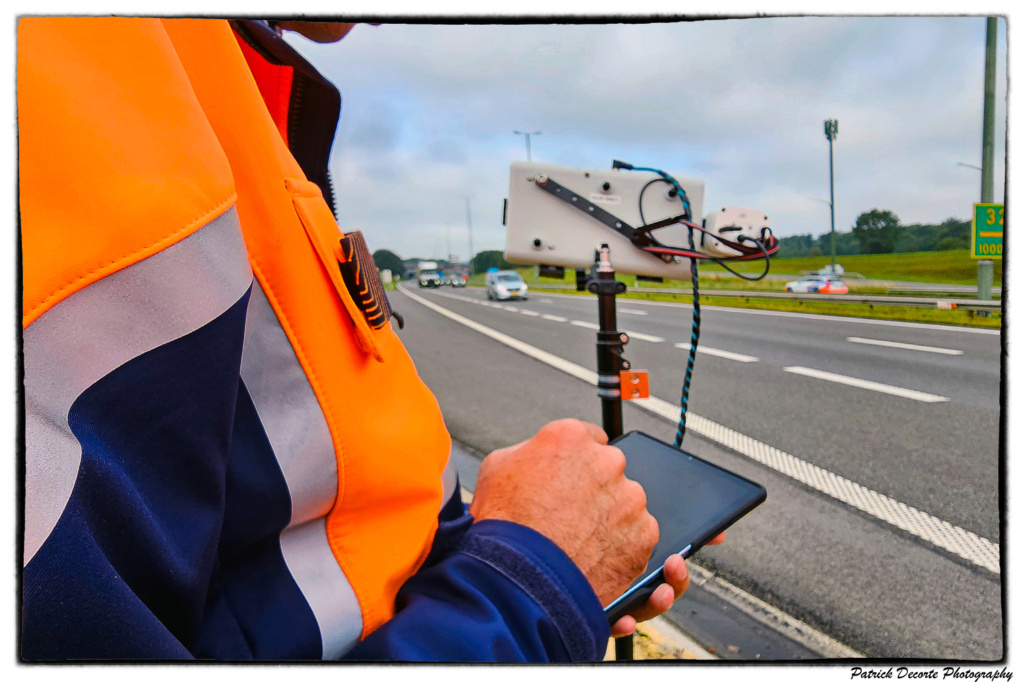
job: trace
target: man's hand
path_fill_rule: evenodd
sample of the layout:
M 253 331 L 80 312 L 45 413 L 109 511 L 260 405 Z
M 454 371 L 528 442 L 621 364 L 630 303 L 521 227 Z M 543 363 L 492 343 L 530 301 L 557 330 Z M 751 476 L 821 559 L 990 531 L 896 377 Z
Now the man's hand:
M 469 512 L 477 519 L 501 519 L 525 525 L 543 534 L 566 552 L 586 576 L 602 604 L 607 605 L 622 593 L 644 570 L 658 537 L 658 524 L 646 510 L 646 496 L 640 484 L 625 477 L 625 457 L 620 449 L 607 445 L 607 435 L 596 425 L 568 419 L 550 423 L 527 441 L 491 453 L 482 463 Z M 679 581 L 675 580 L 668 589 L 672 595 Z M 654 604 L 655 611 L 661 607 L 662 600 Z M 659 596 L 657 590 L 650 601 Z
M 666 582 L 655 589 L 644 606 L 636 612 L 622 617 L 611 626 L 611 636 L 620 637 L 632 634 L 635 630 L 637 623 L 656 617 L 666 612 L 672 605 L 688 588 L 690 581 L 688 569 L 685 561 L 679 555 L 672 555 L 666 562 L 664 568 Z M 708 545 L 719 544 L 725 541 L 725 531 L 707 543 Z

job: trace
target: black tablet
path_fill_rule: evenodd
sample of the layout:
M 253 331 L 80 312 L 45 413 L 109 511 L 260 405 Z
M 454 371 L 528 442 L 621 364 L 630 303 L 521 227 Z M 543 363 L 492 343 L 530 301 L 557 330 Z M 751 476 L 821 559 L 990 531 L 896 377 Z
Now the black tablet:
M 611 623 L 643 604 L 658 585 L 664 582 L 662 572 L 665 561 L 673 554 L 688 557 L 766 499 L 766 490 L 761 485 L 642 433 L 633 431 L 610 442 L 624 452 L 626 459 L 626 476 L 639 482 L 646 492 L 648 509 L 659 523 L 660 537 L 648 563 L 648 572 L 639 578 L 618 598 L 604 609 Z

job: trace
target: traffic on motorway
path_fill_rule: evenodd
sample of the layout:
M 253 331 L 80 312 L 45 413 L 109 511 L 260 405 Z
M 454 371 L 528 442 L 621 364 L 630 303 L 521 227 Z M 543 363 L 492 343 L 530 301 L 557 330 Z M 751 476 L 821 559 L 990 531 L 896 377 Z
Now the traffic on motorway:
M 799 650 L 833 658 L 838 651 L 871 657 L 928 657 L 991 660 L 1002 650 L 999 500 L 1000 332 L 995 330 L 766 311 L 705 307 L 690 396 L 689 432 L 682 447 L 766 485 L 769 500 L 730 531 L 725 545 L 700 551 L 693 560 L 714 578 L 693 600 L 707 599 L 703 620 L 674 608 L 668 619 L 712 643 L 716 641 L 714 589 L 747 605 L 743 618 L 790 633 L 794 622 L 813 634 Z M 405 314 L 415 310 L 424 330 L 412 324 L 402 337 L 415 360 L 431 346 L 430 329 L 458 330 L 459 345 L 416 365 L 440 400 L 454 438 L 480 454 L 520 438 L 526 424 L 559 416 L 544 395 L 578 384 L 579 402 L 597 411 L 594 356 L 597 309 L 595 297 L 532 291 L 528 301 L 497 301 L 486 288 L 419 290 L 404 287 L 398 295 Z M 618 302 L 618 327 L 629 336 L 624 357 L 651 372 L 651 397 L 628 406 L 625 429 L 640 428 L 670 441 L 679 417 L 679 389 L 690 344 L 690 305 L 623 299 Z M 493 414 L 468 381 L 479 382 L 492 371 L 502 390 L 515 396 L 515 416 L 495 404 Z M 480 420 L 483 412 L 497 424 L 494 435 L 481 434 L 468 425 Z M 738 659 L 753 651 L 785 658 L 787 654 L 751 643 L 745 651 L 723 653 Z M 493 359 L 499 345 L 507 350 L 500 364 Z

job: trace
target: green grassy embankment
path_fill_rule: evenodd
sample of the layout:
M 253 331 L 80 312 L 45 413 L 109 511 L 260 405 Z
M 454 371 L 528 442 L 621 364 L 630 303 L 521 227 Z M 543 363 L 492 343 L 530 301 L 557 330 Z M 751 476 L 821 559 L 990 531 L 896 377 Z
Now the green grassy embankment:
M 977 261 L 971 258 L 969 250 L 949 250 L 951 251 L 862 255 L 837 257 L 837 262 L 843 266 L 847 273 L 854 273 L 867 279 L 965 285 L 977 284 Z M 799 275 L 805 272 L 815 271 L 831 263 L 831 259 L 828 255 L 802 258 L 776 258 L 771 261 L 771 274 Z M 742 273 L 760 273 L 763 266 L 755 262 L 740 262 L 729 266 Z M 1002 286 L 1002 261 L 997 259 L 994 263 L 994 286 Z M 725 270 L 715 263 L 701 264 L 701 271 L 727 274 Z M 856 283 L 856 278 L 848 275 L 845 280 L 851 285 Z

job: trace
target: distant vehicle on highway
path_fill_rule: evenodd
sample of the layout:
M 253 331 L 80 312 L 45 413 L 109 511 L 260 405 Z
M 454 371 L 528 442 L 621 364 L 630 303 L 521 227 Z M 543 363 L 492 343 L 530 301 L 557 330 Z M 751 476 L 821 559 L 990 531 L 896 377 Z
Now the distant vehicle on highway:
M 437 287 L 442 285 L 442 278 L 439 272 L 437 263 L 433 261 L 420 261 L 416 266 L 415 271 L 417 280 L 420 287 Z
M 447 276 L 445 280 L 445 284 L 454 287 L 466 287 L 466 282 L 461 273 L 452 273 Z
M 847 286 L 842 280 L 835 277 L 819 275 L 812 275 L 799 280 L 787 283 L 785 288 L 788 293 L 794 293 L 846 294 L 849 291 Z
M 520 274 L 514 271 L 498 271 L 496 272 L 488 272 L 485 277 L 486 288 L 488 299 L 506 300 L 515 299 L 528 299 L 528 288 Z

